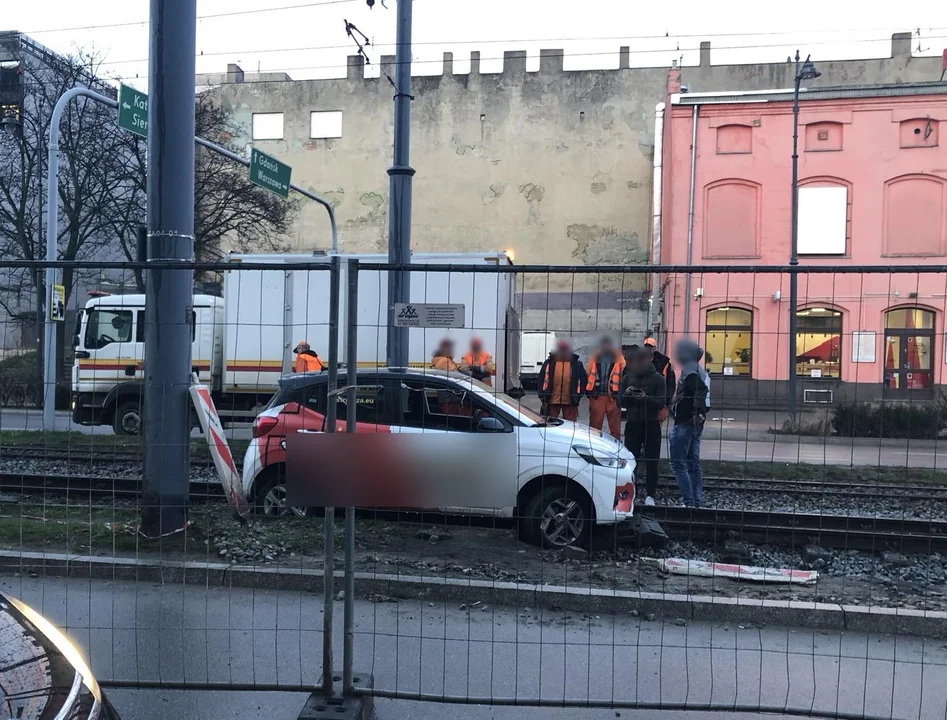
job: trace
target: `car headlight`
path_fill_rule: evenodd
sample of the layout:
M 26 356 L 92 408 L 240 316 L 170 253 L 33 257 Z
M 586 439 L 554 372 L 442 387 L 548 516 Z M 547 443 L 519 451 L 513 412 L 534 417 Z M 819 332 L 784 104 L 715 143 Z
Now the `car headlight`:
M 620 469 L 627 467 L 627 460 L 616 455 L 596 453 L 588 446 L 579 445 L 575 445 L 572 450 L 590 464 L 603 467 Z

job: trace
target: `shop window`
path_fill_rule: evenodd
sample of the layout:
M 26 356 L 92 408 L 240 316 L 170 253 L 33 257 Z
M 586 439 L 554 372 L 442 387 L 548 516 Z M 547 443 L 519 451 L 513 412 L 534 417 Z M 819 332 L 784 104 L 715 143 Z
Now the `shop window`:
M 907 392 L 913 390 L 930 390 L 933 386 L 934 312 L 919 308 L 897 308 L 885 312 L 884 383 L 886 390 L 897 392 Z
M 836 310 L 814 307 L 797 312 L 796 352 L 796 375 L 814 378 L 840 378 L 841 363 L 842 314 Z
M 725 375 L 752 376 L 752 333 L 753 317 L 751 311 L 740 308 L 724 307 L 708 310 L 706 316 L 705 341 L 705 352 L 704 363 L 708 372 Z

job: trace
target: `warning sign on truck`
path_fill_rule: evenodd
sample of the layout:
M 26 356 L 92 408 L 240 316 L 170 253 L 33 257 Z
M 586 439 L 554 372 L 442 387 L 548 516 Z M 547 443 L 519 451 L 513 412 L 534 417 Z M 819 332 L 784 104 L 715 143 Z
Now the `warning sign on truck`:
M 396 303 L 394 307 L 394 327 L 443 328 L 465 328 L 465 305 L 452 303 Z

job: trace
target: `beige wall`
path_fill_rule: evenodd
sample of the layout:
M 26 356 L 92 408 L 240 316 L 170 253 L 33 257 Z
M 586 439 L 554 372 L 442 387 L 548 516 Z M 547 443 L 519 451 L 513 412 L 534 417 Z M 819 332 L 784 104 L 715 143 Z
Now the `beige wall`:
M 655 105 L 664 99 L 668 68 L 628 68 L 628 53 L 621 53 L 621 70 L 562 71 L 561 51 L 544 51 L 540 71 L 526 73 L 525 52 L 506 52 L 502 74 L 480 74 L 478 53 L 474 53 L 470 75 L 453 75 L 448 54 L 443 75 L 412 78 L 411 164 L 417 171 L 414 181 L 412 248 L 417 251 L 514 250 L 517 264 L 613 264 L 639 266 L 647 262 L 651 216 L 651 181 Z M 284 140 L 256 142 L 258 148 L 293 166 L 293 181 L 327 197 L 337 209 L 341 251 L 387 251 L 388 169 L 392 155 L 392 88 L 385 78 L 365 78 L 360 58 L 352 57 L 347 78 L 323 80 L 227 82 L 211 90 L 241 125 L 249 129 L 253 112 L 284 112 Z M 548 276 L 531 277 L 522 300 L 527 325 L 568 332 L 616 326 L 639 338 L 645 324 L 647 281 L 644 273 L 617 278 Z M 824 76 L 813 84 L 831 85 L 938 79 L 940 58 L 910 58 L 910 34 L 894 38 L 891 59 L 818 63 Z M 703 44 L 700 67 L 683 67 L 682 82 L 693 91 L 766 89 L 791 85 L 791 66 L 785 63 L 735 66 L 711 65 L 709 44 Z M 330 246 L 325 211 L 304 201 L 289 244 L 301 251 Z M 309 112 L 316 110 L 342 110 L 343 132 L 341 139 L 309 139 Z

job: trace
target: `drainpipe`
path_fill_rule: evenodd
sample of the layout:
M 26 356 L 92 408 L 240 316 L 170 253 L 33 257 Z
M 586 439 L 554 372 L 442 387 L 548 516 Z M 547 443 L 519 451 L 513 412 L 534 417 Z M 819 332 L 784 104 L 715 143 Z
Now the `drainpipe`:
M 693 233 L 695 198 L 696 164 L 697 152 L 697 128 L 699 109 L 699 105 L 694 105 L 692 117 L 692 134 L 689 203 L 689 208 L 687 238 L 687 259 L 686 263 L 689 268 L 692 264 L 693 248 Z M 690 311 L 692 274 L 688 272 L 685 279 L 684 318 L 684 335 L 690 334 Z
M 656 105 L 654 139 L 654 150 L 652 184 L 653 205 L 651 263 L 657 265 L 661 265 L 661 219 L 663 180 L 663 143 L 665 103 L 660 103 Z M 655 319 L 659 301 L 660 274 L 652 272 L 650 300 L 649 298 L 647 333 L 653 332 Z

